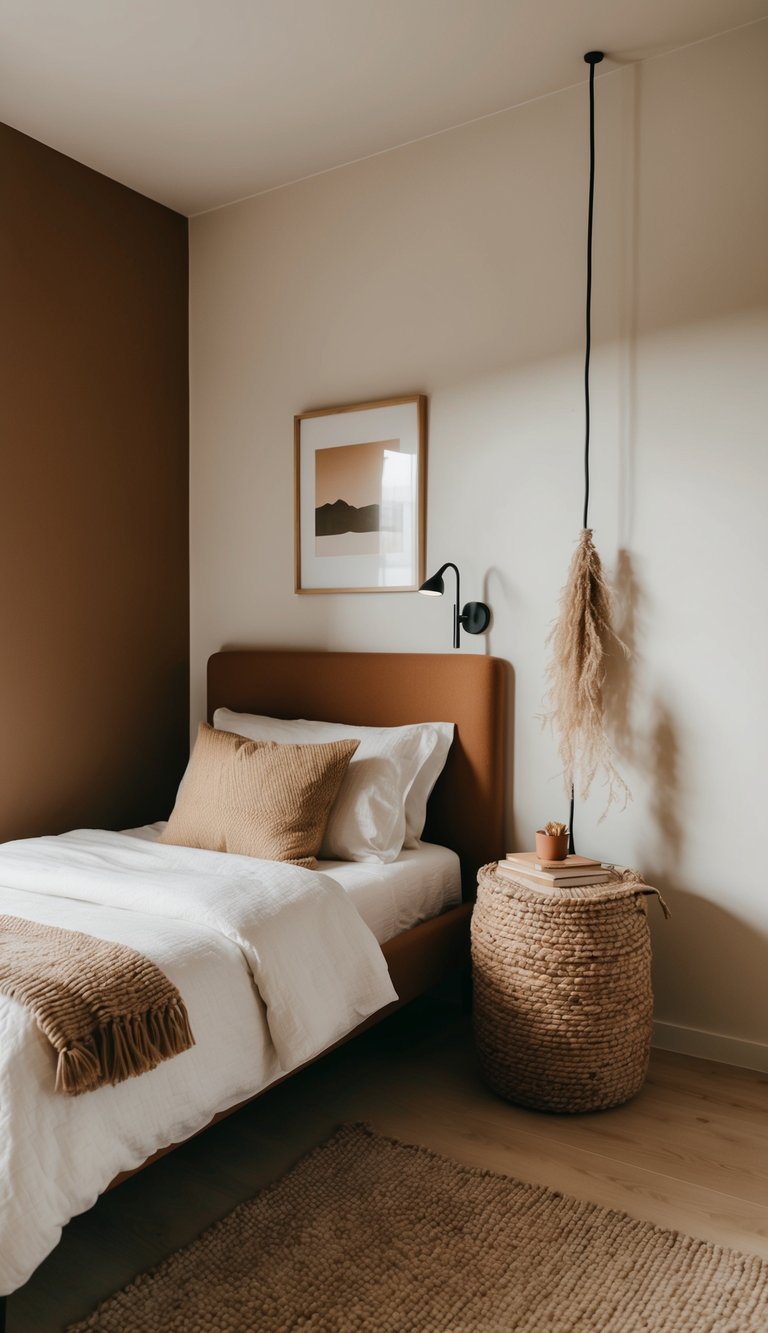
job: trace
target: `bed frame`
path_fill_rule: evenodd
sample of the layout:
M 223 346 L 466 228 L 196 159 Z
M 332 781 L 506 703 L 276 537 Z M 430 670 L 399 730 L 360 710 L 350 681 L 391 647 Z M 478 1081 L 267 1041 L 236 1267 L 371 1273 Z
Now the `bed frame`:
M 504 854 L 505 743 L 509 664 L 495 657 L 276 650 L 227 650 L 209 658 L 207 677 L 207 709 L 209 722 L 218 707 L 276 717 L 346 722 L 352 725 L 394 726 L 423 721 L 454 721 L 456 730 L 445 767 L 429 800 L 424 839 L 455 849 L 462 865 L 462 904 L 393 938 L 381 947 L 399 998 L 366 1020 L 335 1045 L 341 1045 L 447 978 L 469 967 L 469 928 L 478 867 Z M 109 1185 L 111 1189 L 178 1146 L 174 1144 L 160 1150 L 133 1171 L 122 1173 Z M 268 1088 L 214 1116 L 205 1129 L 277 1086 L 273 1082 Z
M 477 656 L 254 650 L 219 652 L 208 660 L 207 696 L 209 722 L 218 707 L 276 717 L 343 722 L 353 725 L 394 726 L 423 721 L 453 721 L 456 725 L 455 738 L 444 769 L 429 801 L 424 839 L 455 849 L 462 863 L 463 905 L 408 931 L 382 946 L 400 1001 L 374 1017 L 366 1026 L 427 990 L 447 974 L 469 963 L 469 923 L 478 867 L 503 853 L 506 663 L 493 657 Z
M 392 654 L 275 650 L 227 650 L 209 658 L 207 677 L 207 709 L 209 722 L 218 707 L 276 717 L 346 722 L 352 725 L 394 726 L 423 721 L 453 721 L 457 730 L 444 769 L 429 800 L 424 839 L 455 849 L 462 865 L 462 904 L 401 934 L 381 946 L 398 999 L 367 1019 L 335 1045 L 343 1044 L 448 977 L 469 967 L 469 926 L 479 867 L 503 854 L 504 819 L 506 707 L 509 665 L 501 659 L 478 655 Z M 160 1150 L 133 1171 L 122 1173 L 109 1185 L 111 1189 L 178 1146 L 174 1144 Z M 213 1117 L 210 1126 L 269 1091 L 269 1087 Z
M 424 838 L 454 849 L 461 859 L 463 903 L 411 929 L 382 946 L 399 1000 L 377 1012 L 342 1040 L 346 1041 L 469 964 L 469 923 L 478 867 L 503 854 L 505 730 L 509 665 L 498 658 L 479 656 L 242 650 L 219 652 L 208 662 L 208 717 L 220 706 L 283 718 L 301 717 L 359 725 L 394 726 L 429 720 L 454 722 L 457 730 L 445 767 L 430 799 Z M 178 1146 L 169 1144 L 133 1171 L 121 1174 L 110 1184 L 110 1189 Z M 211 1124 L 239 1110 L 249 1099 L 215 1116 Z M 5 1298 L 0 1298 L 0 1333 L 5 1325 Z

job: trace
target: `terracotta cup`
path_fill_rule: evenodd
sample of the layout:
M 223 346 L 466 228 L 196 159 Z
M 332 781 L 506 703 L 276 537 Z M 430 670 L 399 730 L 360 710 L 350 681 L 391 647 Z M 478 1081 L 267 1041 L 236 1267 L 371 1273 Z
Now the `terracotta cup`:
M 536 845 L 536 854 L 539 859 L 550 861 L 561 861 L 566 859 L 568 852 L 568 832 L 557 835 L 550 835 L 541 830 L 537 830 L 535 835 Z

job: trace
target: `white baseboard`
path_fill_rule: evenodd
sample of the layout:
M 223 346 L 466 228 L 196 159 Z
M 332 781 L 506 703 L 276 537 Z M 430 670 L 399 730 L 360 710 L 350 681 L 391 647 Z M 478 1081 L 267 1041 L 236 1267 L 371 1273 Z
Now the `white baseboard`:
M 658 1048 L 768 1073 L 768 1045 L 760 1043 L 664 1022 L 655 1021 L 652 1045 Z

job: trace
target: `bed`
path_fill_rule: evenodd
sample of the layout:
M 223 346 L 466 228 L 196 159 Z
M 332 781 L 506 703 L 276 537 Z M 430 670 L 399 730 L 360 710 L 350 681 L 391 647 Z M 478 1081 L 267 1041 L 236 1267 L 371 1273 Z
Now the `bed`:
M 208 664 L 208 719 L 221 707 L 238 712 L 385 728 L 436 720 L 455 722 L 456 733 L 443 771 L 429 801 L 423 841 L 434 846 L 404 851 L 388 872 L 385 909 L 375 892 L 376 867 L 323 862 L 319 873 L 273 863 L 278 894 L 308 891 L 312 939 L 345 940 L 359 929 L 366 954 L 364 999 L 341 996 L 339 1014 L 314 1036 L 314 1045 L 292 1048 L 285 1057 L 264 1016 L 261 991 L 279 1008 L 280 941 L 262 979 L 254 971 L 247 925 L 229 915 L 212 924 L 206 905 L 210 880 L 229 859 L 220 853 L 157 847 L 155 827 L 134 831 L 133 836 L 87 832 L 0 849 L 1 910 L 127 943 L 157 961 L 187 1000 L 196 1046 L 139 1078 L 72 1099 L 51 1092 L 50 1053 L 28 1012 L 0 995 L 0 1144 L 4 1144 L 0 1229 L 0 1295 L 17 1289 L 56 1243 L 67 1218 L 89 1207 L 100 1193 L 281 1080 L 294 1070 L 468 964 L 469 921 L 477 867 L 500 853 L 503 845 L 506 664 L 491 657 L 263 651 L 217 652 Z M 186 869 L 193 863 L 202 887 L 187 888 Z M 56 881 L 37 872 L 53 857 Z M 427 894 L 414 900 L 414 875 Z M 312 1006 L 312 997 L 296 995 L 295 1004 Z M 99 883 L 98 893 L 89 887 L 91 867 Z M 271 937 L 262 921 L 257 943 Z

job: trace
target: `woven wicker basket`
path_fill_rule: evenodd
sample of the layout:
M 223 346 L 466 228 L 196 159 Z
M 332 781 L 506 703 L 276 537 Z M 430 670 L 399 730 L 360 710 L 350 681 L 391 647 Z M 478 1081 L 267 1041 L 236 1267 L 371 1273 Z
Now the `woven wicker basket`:
M 617 874 L 615 880 L 560 896 L 542 893 L 497 875 L 493 864 L 479 871 L 477 900 L 472 919 L 472 948 L 475 1036 L 483 1077 L 496 1092 L 521 1105 L 559 1112 L 581 1112 L 619 1105 L 637 1092 L 645 1079 L 652 1027 L 651 952 L 644 897 L 658 892 L 634 878 L 626 882 Z

